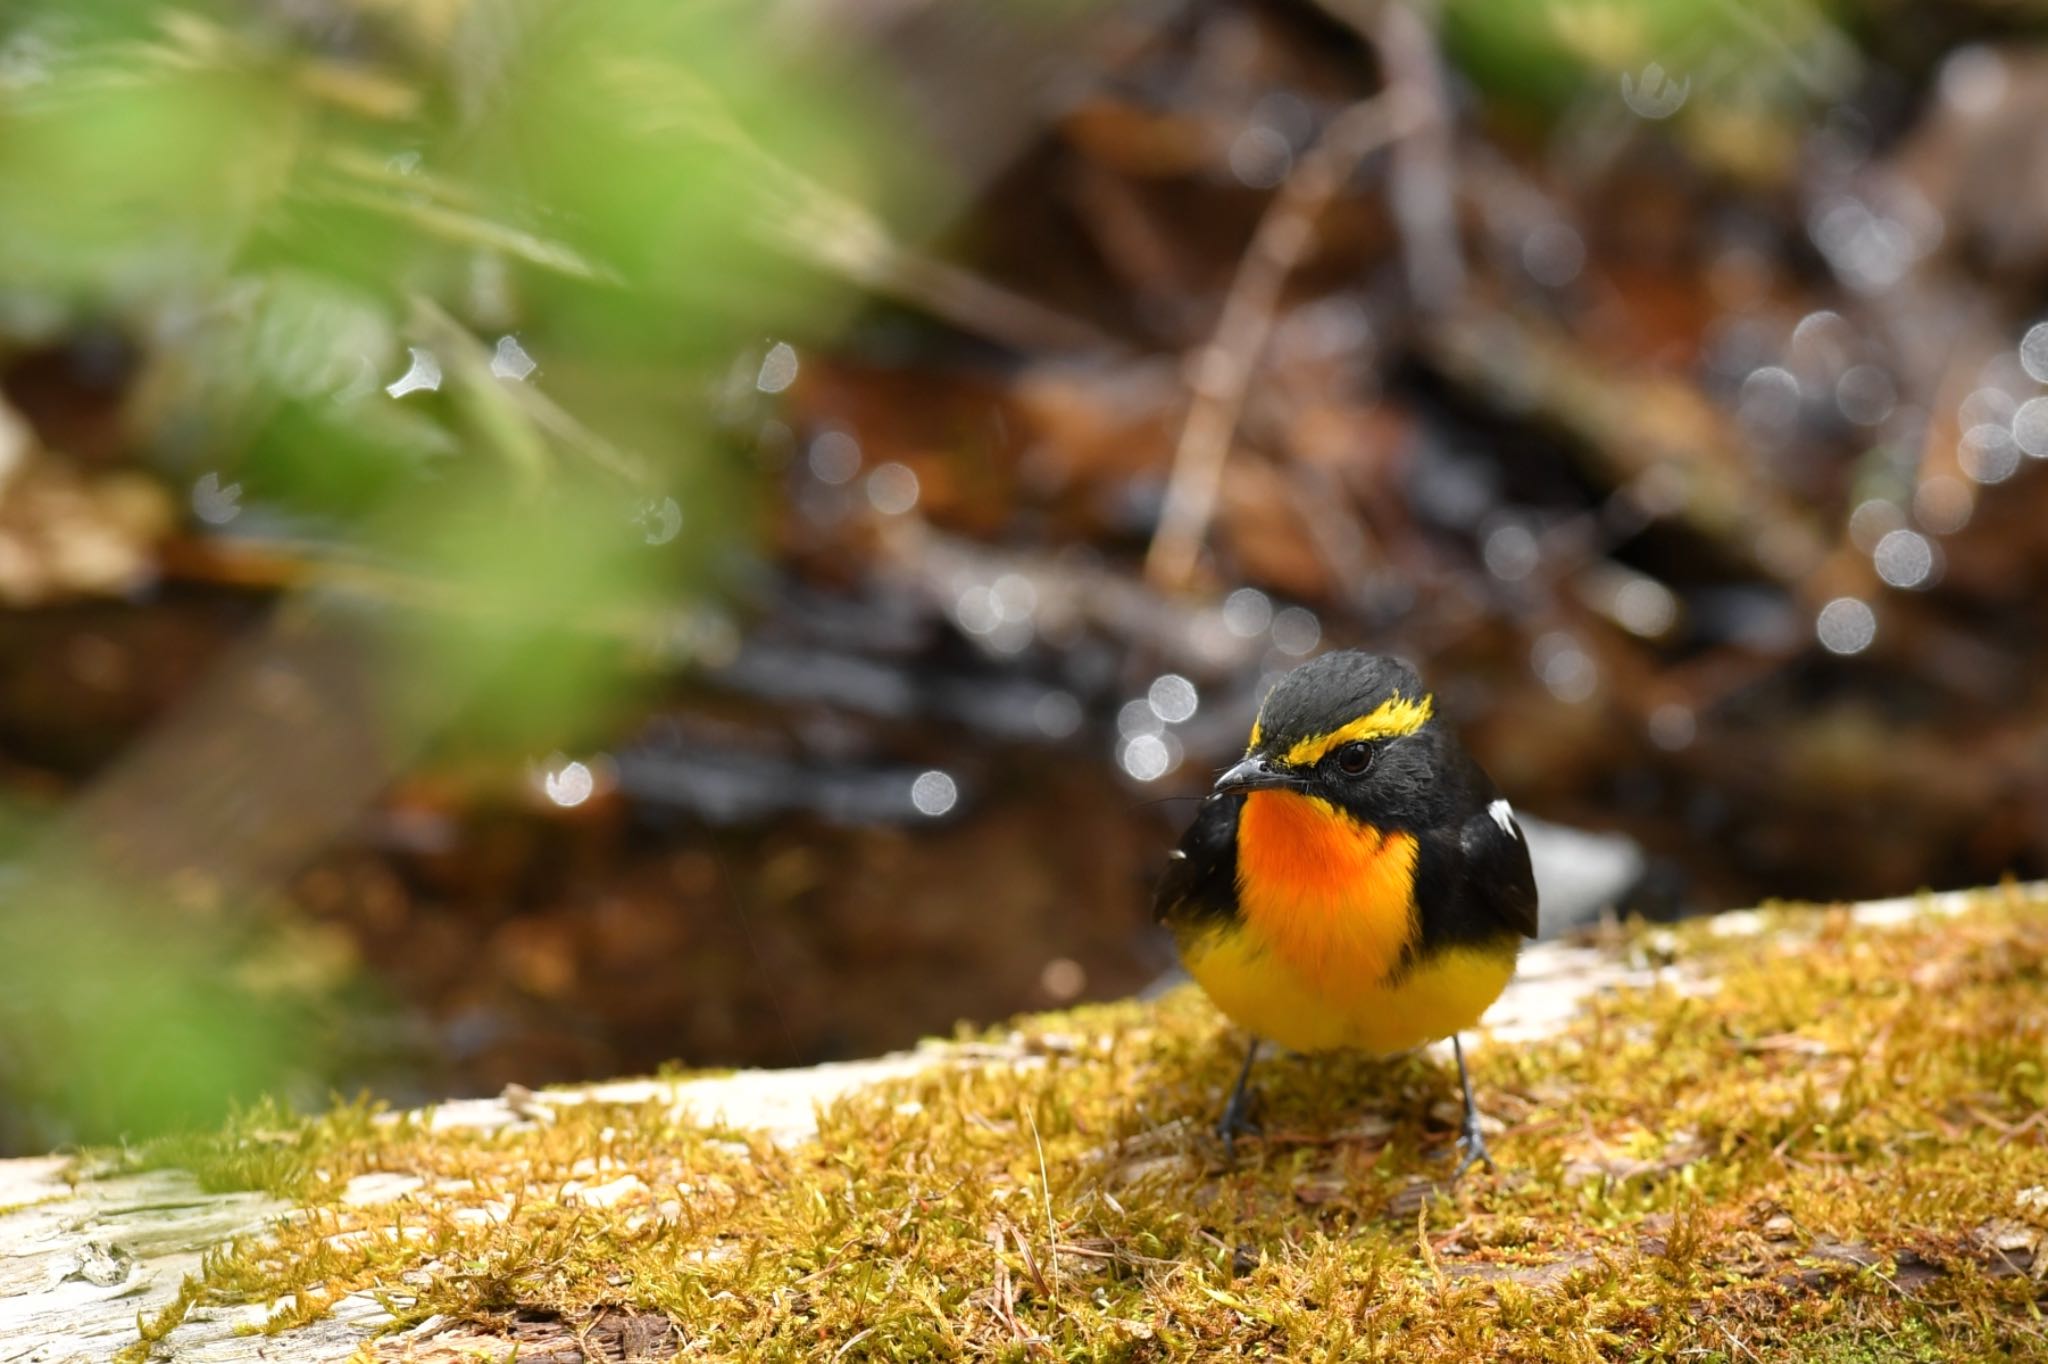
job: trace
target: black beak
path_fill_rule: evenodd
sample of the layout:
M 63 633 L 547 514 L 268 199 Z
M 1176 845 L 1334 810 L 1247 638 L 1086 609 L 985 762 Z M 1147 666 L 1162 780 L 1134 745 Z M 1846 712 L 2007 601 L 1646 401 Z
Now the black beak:
M 1240 793 L 1263 789 L 1298 789 L 1302 783 L 1297 776 L 1275 766 L 1267 757 L 1255 755 L 1247 757 L 1221 775 L 1214 784 L 1213 791 L 1219 794 Z

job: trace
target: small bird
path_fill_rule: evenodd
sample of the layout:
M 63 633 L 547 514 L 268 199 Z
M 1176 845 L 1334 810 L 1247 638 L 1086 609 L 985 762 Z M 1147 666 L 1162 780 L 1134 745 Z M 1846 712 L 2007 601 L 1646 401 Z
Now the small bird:
M 1262 1039 L 1299 1052 L 1349 1048 L 1384 1056 L 1450 1036 L 1465 1097 L 1459 1175 L 1477 1160 L 1491 1165 L 1457 1034 L 1476 1023 L 1513 975 L 1521 941 L 1537 932 L 1537 893 L 1525 841 L 1508 802 L 1437 715 L 1433 698 L 1410 667 L 1386 657 L 1345 650 L 1321 656 L 1283 676 L 1262 702 L 1244 759 L 1224 772 L 1173 853 L 1155 896 L 1155 916 L 1172 930 L 1184 966 L 1223 1012 L 1253 1036 L 1218 1129 L 1228 1153 L 1249 1130 L 1247 1084 Z

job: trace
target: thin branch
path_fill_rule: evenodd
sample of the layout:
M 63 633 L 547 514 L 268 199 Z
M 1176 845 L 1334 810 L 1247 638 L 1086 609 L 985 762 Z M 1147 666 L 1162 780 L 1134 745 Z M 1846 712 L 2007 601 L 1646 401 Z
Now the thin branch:
M 786 252 L 872 292 L 924 312 L 968 334 L 984 337 L 1023 353 L 1077 350 L 1113 352 L 1123 349 L 1111 336 L 1090 324 L 951 263 L 923 254 L 895 238 L 881 217 L 856 200 L 841 195 L 781 159 L 749 133 L 714 94 L 700 86 L 691 90 L 690 119 L 693 132 L 748 157 L 756 172 L 755 190 L 763 197 L 761 228 Z
M 1118 341 L 1088 322 L 1048 306 L 953 263 L 917 251 L 890 237 L 878 217 L 811 184 L 807 213 L 794 212 L 772 228 L 785 249 L 865 289 L 943 321 L 969 335 L 979 336 L 1024 354 L 1077 351 L 1112 353 L 1125 349 Z
M 1394 150 L 1388 196 L 1402 244 L 1411 302 L 1422 314 L 1438 313 L 1450 308 L 1464 288 L 1465 272 L 1456 218 L 1453 126 L 1443 66 L 1429 22 L 1410 4 L 1384 3 L 1367 37 L 1379 51 L 1388 94 L 1405 102 L 1418 116 L 1414 134 Z
M 1402 245 L 1402 255 L 1411 301 L 1423 313 L 1441 312 L 1453 304 L 1463 288 L 1465 269 L 1457 230 L 1452 116 L 1443 65 L 1432 27 L 1435 6 L 1425 0 L 1315 0 L 1324 13 L 1351 29 L 1378 54 L 1387 94 L 1405 102 L 1417 114 L 1417 127 L 1395 150 L 1388 197 Z
M 1315 225 L 1357 164 L 1372 152 L 1399 139 L 1419 124 L 1408 105 L 1387 94 L 1349 106 L 1331 121 L 1318 143 L 1303 155 L 1270 204 L 1240 262 L 1210 342 L 1192 359 L 1193 398 L 1178 443 L 1159 523 L 1146 560 L 1146 574 L 1155 585 L 1172 591 L 1185 586 L 1192 572 L 1216 502 L 1224 466 L 1242 414 L 1249 386 L 1271 338 L 1284 283 L 1310 252 Z

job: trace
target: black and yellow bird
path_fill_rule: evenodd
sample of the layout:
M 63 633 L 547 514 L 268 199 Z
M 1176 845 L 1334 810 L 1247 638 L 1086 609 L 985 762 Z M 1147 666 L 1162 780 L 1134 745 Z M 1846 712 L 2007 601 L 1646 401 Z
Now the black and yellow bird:
M 1475 1024 L 1502 992 L 1515 969 L 1520 943 L 1537 931 L 1537 895 L 1527 848 L 1510 805 L 1444 724 L 1414 671 L 1395 659 L 1337 651 L 1284 675 L 1262 702 L 1244 759 L 1224 773 L 1171 857 L 1155 898 L 1155 914 L 1171 929 L 1187 969 L 1220 1009 L 1253 1037 L 1218 1130 L 1228 1149 L 1249 1129 L 1247 1083 L 1262 1039 L 1299 1052 L 1349 1048 L 1384 1056 L 1449 1036 L 1454 1041 L 1465 1105 L 1459 1172 L 1487 1155 L 1457 1033 Z

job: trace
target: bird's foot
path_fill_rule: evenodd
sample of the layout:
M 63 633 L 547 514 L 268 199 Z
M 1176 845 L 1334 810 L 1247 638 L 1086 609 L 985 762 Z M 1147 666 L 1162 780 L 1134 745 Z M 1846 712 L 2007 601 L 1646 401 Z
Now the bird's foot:
M 1240 1089 L 1233 1094 L 1216 1126 L 1216 1134 L 1222 1142 L 1227 1162 L 1234 1164 L 1236 1160 L 1236 1142 L 1240 1136 L 1262 1136 L 1262 1126 L 1250 1116 L 1254 1103 L 1254 1095 L 1250 1090 Z
M 1496 1168 L 1481 1131 L 1478 1115 L 1472 1112 L 1467 1117 L 1457 1142 L 1461 1160 L 1452 1177 L 1452 1183 L 1458 1181 L 1475 1164 L 1483 1163 L 1490 1173 Z

